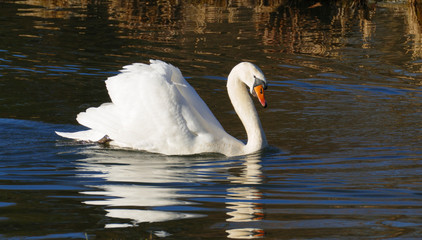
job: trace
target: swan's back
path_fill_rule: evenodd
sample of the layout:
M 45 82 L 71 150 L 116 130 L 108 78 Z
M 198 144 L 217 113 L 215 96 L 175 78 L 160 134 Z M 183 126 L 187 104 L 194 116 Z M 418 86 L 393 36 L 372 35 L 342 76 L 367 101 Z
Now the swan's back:
M 231 155 L 240 148 L 243 144 L 225 132 L 221 125 L 201 98 L 184 78 L 178 68 L 158 60 L 151 60 L 149 65 L 137 63 L 123 67 L 121 73 L 106 80 L 106 86 L 112 102 L 104 104 L 96 108 L 90 108 L 77 116 L 77 121 L 91 130 L 71 134 L 61 133 L 62 136 L 83 140 L 97 141 L 106 134 L 112 140 L 111 144 L 119 146 L 173 155 L 182 154 L 192 154 L 204 152 L 220 152 L 227 155 Z

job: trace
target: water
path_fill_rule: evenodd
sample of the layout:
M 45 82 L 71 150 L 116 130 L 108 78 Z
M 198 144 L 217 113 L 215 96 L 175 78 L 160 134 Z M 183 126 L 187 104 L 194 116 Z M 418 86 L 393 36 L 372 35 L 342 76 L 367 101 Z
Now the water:
M 211 1 L 206 5 L 193 2 L 115 1 L 39 1 L 21 0 L 0 3 L 0 193 L 0 239 L 236 239 L 254 238 L 277 239 L 341 239 L 371 238 L 418 239 L 422 234 L 422 140 L 421 136 L 422 78 L 422 31 L 420 9 L 406 2 L 395 1 L 328 4 L 313 8 L 308 5 L 278 2 Z M 225 90 L 225 78 L 236 62 L 248 60 L 260 66 L 270 83 L 266 96 L 269 107 L 258 111 L 271 147 L 253 155 L 229 158 L 220 155 L 168 156 L 108 148 L 65 140 L 55 135 L 53 131 L 75 131 L 80 129 L 75 120 L 76 113 L 109 100 L 104 84 L 106 78 L 115 74 L 122 66 L 135 62 L 147 62 L 149 58 L 165 60 L 179 67 L 228 132 L 240 139 L 246 138 L 243 128 L 232 109 Z

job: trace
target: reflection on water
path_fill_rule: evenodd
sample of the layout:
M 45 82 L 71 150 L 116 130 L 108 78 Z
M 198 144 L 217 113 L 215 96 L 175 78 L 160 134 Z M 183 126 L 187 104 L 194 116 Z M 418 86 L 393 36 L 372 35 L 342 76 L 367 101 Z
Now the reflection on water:
M 29 121 L 0 119 L 2 127 L 0 133 L 0 146 L 6 150 L 0 159 L 0 227 L 13 226 L 2 238 L 26 235 L 41 238 L 85 238 L 84 234 L 94 237 L 103 238 L 148 236 L 150 231 L 156 236 L 172 236 L 176 238 L 194 238 L 205 234 L 211 238 L 229 237 L 234 239 L 259 238 L 280 238 L 280 234 L 302 238 L 354 236 L 401 237 L 414 238 L 420 235 L 422 210 L 420 206 L 421 200 L 420 182 L 422 151 L 409 146 L 395 147 L 374 147 L 358 148 L 311 155 L 294 155 L 271 148 L 255 155 L 231 158 L 215 155 L 202 155 L 186 157 L 166 156 L 138 152 L 109 149 L 97 146 L 78 144 L 64 140 L 58 141 L 52 130 L 60 128 L 72 131 L 73 126 L 53 125 Z
M 262 199 L 262 193 L 255 187 L 247 186 L 249 185 L 262 184 L 263 173 L 261 171 L 259 156 L 247 156 L 244 163 L 240 176 L 229 176 L 228 178 L 232 184 L 236 184 L 238 186 L 227 189 L 228 193 L 226 198 L 227 202 L 227 207 L 230 211 L 227 213 L 229 217 L 226 221 L 230 223 L 242 223 L 243 227 L 232 228 L 229 223 L 230 229 L 226 230 L 228 234 L 228 238 L 239 239 L 250 238 L 248 239 L 264 237 L 264 230 L 259 228 L 252 228 L 248 227 L 250 222 L 257 222 L 264 219 L 263 205 L 256 201 Z
M 264 233 L 262 229 L 246 227 L 248 223 L 263 220 L 263 205 L 256 202 L 262 195 L 258 189 L 248 185 L 256 185 L 261 183 L 262 174 L 259 155 L 246 156 L 240 160 L 241 164 L 236 163 L 239 159 L 226 161 L 220 156 L 210 163 L 210 158 L 206 156 L 181 157 L 113 150 L 106 151 L 96 148 L 90 148 L 81 153 L 87 157 L 79 161 L 77 169 L 85 176 L 84 172 L 91 172 L 90 177 L 96 177 L 104 179 L 104 183 L 97 186 L 87 186 L 98 189 L 94 191 L 85 191 L 80 193 L 92 196 L 101 196 L 102 200 L 90 200 L 83 203 L 90 205 L 106 206 L 107 217 L 127 220 L 121 223 L 115 222 L 105 224 L 106 228 L 137 226 L 141 223 L 150 223 L 193 218 L 203 218 L 207 215 L 193 213 L 202 207 L 197 207 L 195 202 L 181 199 L 186 199 L 190 197 L 199 198 L 206 198 L 213 195 L 212 189 L 208 189 L 211 195 L 203 194 L 189 194 L 185 192 L 196 191 L 190 187 L 209 181 L 211 176 L 221 175 L 228 185 L 236 185 L 225 190 L 224 198 L 227 205 L 227 223 L 242 223 L 242 227 L 234 227 L 228 224 L 227 231 L 229 238 L 249 238 L 262 237 Z M 230 172 L 232 165 L 236 166 L 237 175 Z M 181 209 L 187 211 L 183 212 L 159 209 Z M 220 165 L 215 165 L 218 161 L 222 161 Z
M 365 1 L 340 1 L 336 4 L 323 4 L 314 8 L 303 1 L 213 1 L 205 3 L 194 1 L 125 1 L 91 2 L 25 0 L 16 4 L 3 2 L 2 14 L 3 22 L 9 25 L 0 34 L 7 37 L 0 52 L 0 68 L 4 86 L 18 90 L 5 93 L 0 106 L 1 117 L 42 119 L 52 122 L 75 122 L 72 117 L 89 106 L 95 106 L 108 100 L 103 83 L 104 79 L 114 74 L 124 65 L 134 62 L 145 62 L 152 58 L 168 61 L 179 67 L 186 76 L 194 77 L 193 85 L 206 100 L 211 99 L 207 86 L 211 83 L 196 80 L 195 76 L 215 76 L 224 78 L 236 63 L 243 60 L 255 61 L 271 80 L 287 80 L 312 76 L 315 80 L 315 71 L 336 74 L 338 68 L 324 64 L 328 58 L 335 62 L 341 61 L 344 66 L 351 66 L 352 80 L 367 80 L 388 85 L 398 85 L 396 80 L 409 84 L 401 87 L 421 86 L 421 72 L 420 49 L 421 29 L 419 4 L 385 2 L 369 3 Z M 303 72 L 302 67 L 310 68 L 313 72 Z M 270 88 L 269 97 L 278 100 L 277 96 L 272 97 Z M 281 66 L 294 67 L 288 70 Z M 369 73 L 379 76 L 365 76 Z M 211 107 L 214 112 L 221 110 Z M 43 79 L 34 83 L 33 79 Z M 217 86 L 216 90 L 221 90 L 222 86 Z
M 159 237 L 182 239 L 314 238 L 318 239 L 373 238 L 418 239 L 421 235 L 421 198 L 422 148 L 421 119 L 422 97 L 422 22 L 420 1 L 301 1 L 297 0 L 245 1 L 153 1 L 21 0 L 0 2 L 1 39 L 0 60 L 0 227 L 0 238 L 21 239 L 128 239 L 147 239 Z M 203 155 L 186 157 L 166 156 L 80 144 L 58 138 L 53 131 L 80 131 L 75 120 L 76 113 L 109 101 L 103 81 L 131 62 L 146 62 L 151 58 L 164 60 L 178 66 L 228 132 L 239 139 L 246 139 L 244 130 L 227 97 L 225 80 L 231 68 L 240 61 L 250 60 L 260 66 L 271 84 L 266 94 L 269 107 L 258 111 L 271 148 L 255 155 L 231 158 L 215 155 Z
M 192 205 L 190 202 L 178 200 L 182 195 L 177 193 L 183 189 L 177 187 L 178 183 L 181 184 L 185 182 L 200 181 L 200 179 L 196 179 L 189 177 L 190 173 L 189 162 L 182 158 L 161 156 L 120 151 L 111 151 L 105 152 L 100 150 L 92 151 L 88 151 L 84 153 L 89 157 L 79 164 L 79 171 L 99 172 L 98 177 L 103 178 L 106 182 L 104 185 L 98 186 L 98 191 L 81 192 L 84 194 L 104 196 L 108 199 L 86 201 L 85 204 L 101 205 L 108 206 L 107 210 L 107 216 L 117 218 L 132 219 L 135 224 L 146 222 L 159 222 L 187 218 L 198 217 L 202 216 L 198 214 L 190 214 L 166 211 L 139 209 L 143 207 L 148 209 L 156 207 L 177 205 L 175 206 Z M 116 226 L 114 223 L 105 227 L 111 227 Z
M 420 57 L 421 21 L 421 12 L 416 1 L 398 3 L 390 2 L 369 3 L 365 1 L 339 1 L 335 4 L 315 4 L 305 1 L 210 1 L 206 3 L 194 1 L 113 1 L 95 4 L 89 1 L 81 1 L 75 2 L 66 0 L 56 1 L 28 0 L 19 2 L 26 4 L 17 9 L 17 16 L 36 17 L 44 21 L 33 21 L 35 29 L 51 30 L 59 32 L 68 31 L 71 27 L 79 37 L 91 34 L 94 26 L 72 26 L 56 24 L 55 19 L 69 19 L 73 18 L 83 20 L 90 19 L 94 14 L 105 19 L 103 26 L 113 31 L 112 38 L 147 40 L 149 44 L 140 46 L 134 45 L 124 46 L 133 52 L 139 47 L 151 53 L 136 52 L 141 56 L 158 54 L 162 51 L 169 53 L 177 53 L 180 49 L 175 48 L 174 44 L 188 45 L 194 48 L 196 54 L 221 56 L 222 52 L 212 46 L 217 34 L 224 34 L 228 31 L 236 33 L 232 42 L 220 47 L 240 47 L 243 41 L 250 39 L 259 40 L 263 45 L 266 52 L 278 51 L 288 53 L 299 53 L 335 57 L 344 57 L 342 50 L 350 45 L 359 44 L 362 49 L 374 49 L 375 38 L 379 35 L 376 25 L 378 15 L 383 15 L 386 9 L 392 10 L 393 20 L 407 26 L 403 31 L 405 39 L 396 39 L 384 38 L 387 47 L 390 40 L 401 40 L 402 44 L 411 43 L 407 50 L 416 58 Z M 19 35 L 22 37 L 43 39 L 38 32 Z M 117 53 L 109 52 L 110 57 L 126 57 Z M 393 28 L 398 25 L 391 21 L 389 25 Z M 212 61 L 200 57 L 200 61 Z M 244 24 L 249 20 L 253 25 Z M 169 59 L 165 54 L 161 57 Z

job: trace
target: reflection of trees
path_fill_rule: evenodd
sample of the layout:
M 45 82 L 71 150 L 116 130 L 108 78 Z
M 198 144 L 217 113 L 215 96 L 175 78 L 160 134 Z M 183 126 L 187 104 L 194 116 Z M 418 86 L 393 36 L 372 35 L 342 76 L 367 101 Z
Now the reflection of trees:
M 251 40 L 258 41 L 265 52 L 276 52 L 299 53 L 337 57 L 342 55 L 342 50 L 351 42 L 360 44 L 362 48 L 373 48 L 373 39 L 377 30 L 373 18 L 378 8 L 400 9 L 399 18 L 405 13 L 407 41 L 411 43 L 406 51 L 412 54 L 412 58 L 419 58 L 422 52 L 421 10 L 422 2 L 418 0 L 411 0 L 406 4 L 390 4 L 386 2 L 369 2 L 365 0 L 348 1 L 344 0 L 331 1 L 327 0 L 314 1 L 296 0 L 250 0 L 246 1 L 234 0 L 230 1 L 222 0 L 192 0 L 188 1 L 172 0 L 153 1 L 149 0 L 134 1 L 124 0 L 112 0 L 108 2 L 61 0 L 50 1 L 32 0 L 21 1 L 36 7 L 24 10 L 19 14 L 48 18 L 59 18 L 68 19 L 73 17 L 88 18 L 98 9 L 105 23 L 117 38 L 145 40 L 149 43 L 136 46 L 124 46 L 128 48 L 142 48 L 150 53 L 148 58 L 154 55 L 165 60 L 170 53 L 184 49 L 193 50 L 195 57 L 186 55 L 191 53 L 184 53 L 184 58 L 193 59 L 199 56 L 204 56 L 199 61 L 220 62 L 219 55 L 225 52 L 225 47 L 230 48 L 242 45 L 243 41 Z M 41 21 L 37 28 L 50 27 Z M 385 24 L 390 25 L 398 24 L 396 20 Z M 247 56 L 237 56 L 238 59 L 247 59 Z M 171 44 L 169 46 L 157 45 L 159 43 Z M 78 29 L 83 32 L 89 32 L 89 29 Z M 361 35 L 351 35 L 357 32 Z
M 352 26 L 354 26 L 356 21 L 365 22 L 369 21 L 372 14 L 373 10 L 369 8 L 365 1 L 343 1 L 315 3 L 304 1 L 287 1 L 286 3 L 278 7 L 276 11 L 272 12 L 262 19 L 268 24 L 262 24 L 259 32 L 262 33 L 263 43 L 267 45 L 282 45 L 285 52 L 294 53 L 323 54 L 327 54 L 331 48 L 338 48 L 345 44 L 346 33 L 350 31 Z M 363 38 L 371 34 L 363 23 L 361 29 Z
M 327 51 L 326 47 L 336 47 L 341 41 L 348 29 L 356 19 L 363 21 L 370 19 L 371 11 L 365 1 L 312 1 L 272 0 L 226 1 L 218 0 L 212 1 L 208 0 L 182 1 L 177 0 L 157 1 L 146 0 L 142 1 L 114 0 L 104 6 L 108 14 L 108 20 L 116 21 L 117 26 L 121 29 L 127 29 L 125 36 L 131 38 L 164 41 L 173 41 L 178 37 L 183 40 L 185 32 L 192 32 L 199 34 L 214 32 L 232 31 L 242 35 L 245 30 L 234 24 L 231 29 L 218 29 L 208 24 L 235 23 L 253 20 L 254 26 L 244 26 L 252 29 L 246 32 L 257 31 L 264 45 L 282 45 L 285 52 L 296 52 L 318 54 L 323 54 Z M 74 8 L 85 9 L 93 8 L 96 4 L 95 2 L 85 1 L 79 4 L 70 0 L 43 1 L 39 0 L 27 0 L 26 3 L 43 7 L 38 9 L 33 9 L 32 15 L 36 15 L 47 18 L 67 18 L 76 12 L 69 10 Z M 77 11 L 82 17 L 90 11 Z M 365 35 L 371 34 L 362 26 Z M 337 31 L 339 25 L 341 32 Z M 252 36 L 239 36 L 247 38 Z
M 117 20 L 119 28 L 135 30 L 128 35 L 132 38 L 149 39 L 163 40 L 161 41 L 171 40 L 175 34 L 173 30 L 178 28 L 178 20 L 181 14 L 180 9 L 181 5 L 181 1 L 175 0 L 171 0 L 167 1 L 112 1 L 108 7 L 111 20 Z
M 28 12 L 22 9 L 21 15 L 27 15 L 40 17 L 45 18 L 61 18 L 66 19 L 66 18 L 78 16 L 79 17 L 83 15 L 74 10 L 77 9 L 86 9 L 88 6 L 88 0 L 52 0 L 48 1 L 38 0 L 26 0 L 21 2 L 33 6 L 37 6 L 37 8 L 31 9 L 33 11 Z
M 132 29 L 131 38 L 137 38 L 170 41 L 181 34 L 188 32 L 193 32 L 197 34 L 215 33 L 228 31 L 217 27 L 221 23 L 236 23 L 252 19 L 254 26 L 264 45 L 277 45 L 282 46 L 282 51 L 293 53 L 326 54 L 330 49 L 341 46 L 347 33 L 356 21 L 361 21 L 363 39 L 371 35 L 372 28 L 367 26 L 372 12 L 364 0 L 355 1 L 305 1 L 280 0 L 266 1 L 203 1 L 145 1 L 141 2 L 113 1 L 110 5 L 111 18 L 118 21 L 120 27 Z M 234 25 L 231 32 L 238 32 L 238 38 L 250 38 L 254 36 L 244 35 L 245 29 Z M 152 26 L 161 28 L 156 31 L 148 31 Z M 249 29 L 246 33 L 251 34 Z M 185 37 L 181 36 L 182 42 Z
M 408 49 L 412 52 L 412 57 L 416 59 L 421 57 L 422 55 L 422 1 L 416 0 L 411 0 L 408 6 L 406 14 L 407 16 L 407 31 L 411 37 L 410 37 L 409 41 L 413 42 L 414 43 L 409 46 L 412 46 L 412 49 Z M 421 71 L 422 69 L 418 70 Z

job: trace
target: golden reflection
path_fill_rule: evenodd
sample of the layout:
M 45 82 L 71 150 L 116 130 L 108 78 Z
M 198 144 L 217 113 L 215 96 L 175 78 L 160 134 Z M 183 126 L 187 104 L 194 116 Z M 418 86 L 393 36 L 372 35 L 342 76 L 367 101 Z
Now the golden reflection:
M 76 17 L 84 19 L 93 14 L 99 14 L 115 33 L 115 38 L 147 40 L 138 46 L 143 51 L 135 51 L 139 55 L 150 57 L 155 54 L 161 58 L 171 54 L 180 54 L 180 48 L 183 52 L 183 59 L 193 59 L 197 62 L 220 62 L 220 56 L 225 54 L 227 49 L 237 48 L 247 41 L 257 42 L 263 53 L 269 55 L 277 53 L 305 54 L 341 58 L 345 55 L 344 51 L 351 43 L 365 49 L 372 49 L 377 32 L 377 25 L 373 18 L 379 10 L 387 8 L 398 18 L 405 16 L 404 22 L 406 27 L 405 39 L 400 46 L 417 61 L 422 55 L 421 1 L 413 0 L 392 3 L 388 1 L 369 1 L 365 0 L 351 1 L 344 0 L 314 2 L 289 0 L 249 0 L 245 1 L 201 0 L 162 0 L 158 1 L 146 0 L 133 1 L 125 0 L 112 0 L 105 2 L 66 0 L 21 0 L 23 7 L 19 9 L 18 15 L 39 17 L 33 28 L 62 31 L 61 26 L 47 21 L 51 18 L 71 19 Z M 410 64 L 413 72 L 422 72 L 421 64 Z M 76 25 L 75 29 L 80 30 L 80 34 L 85 34 L 88 30 Z M 390 23 L 381 23 L 389 25 L 400 24 L 396 19 Z M 156 43 L 170 44 L 166 48 Z M 235 56 L 246 60 L 249 56 Z M 203 68 L 199 63 L 194 65 Z M 244 54 L 249 55 L 246 48 Z M 404 39 L 395 39 L 396 42 Z
M 371 41 L 376 31 L 376 26 L 372 19 L 378 6 L 393 8 L 398 7 L 407 9 L 407 32 L 414 44 L 410 50 L 415 59 L 420 57 L 422 36 L 421 27 L 420 1 L 410 0 L 408 4 L 392 4 L 374 3 L 363 0 L 355 1 L 345 1 L 339 0 L 328 3 L 313 4 L 306 1 L 280 0 L 265 1 L 261 0 L 234 1 L 212 0 L 181 1 L 177 0 L 144 1 L 112 0 L 103 4 L 104 15 L 120 29 L 121 38 L 129 38 L 171 42 L 180 41 L 188 44 L 192 43 L 187 38 L 196 38 L 201 41 L 209 41 L 210 36 L 205 34 L 221 34 L 225 32 L 236 34 L 238 39 L 250 39 L 255 36 L 259 36 L 263 45 L 272 46 L 263 50 L 269 52 L 278 51 L 290 53 L 301 53 L 337 57 L 341 56 L 341 50 L 348 42 L 348 33 L 356 26 L 360 28 L 362 48 L 371 48 Z M 85 0 L 81 1 L 69 0 L 23 0 L 19 2 L 34 6 L 34 8 L 21 9 L 20 14 L 47 18 L 56 18 L 85 17 L 89 7 L 96 4 Z M 252 20 L 253 25 L 243 24 Z M 46 27 L 45 23 L 35 27 Z M 221 23 L 229 24 L 222 28 Z M 194 37 L 187 33 L 195 33 Z M 279 46 L 278 50 L 273 46 Z
M 85 17 L 86 15 L 77 12 L 73 9 L 86 9 L 88 5 L 88 0 L 51 0 L 47 1 L 43 0 L 23 0 L 17 2 L 35 7 L 33 8 L 23 8 L 19 9 L 19 14 L 17 15 L 24 16 L 32 16 L 44 18 L 58 18 L 67 19 L 71 17 Z
M 172 39 L 176 34 L 174 30 L 177 26 L 179 16 L 181 1 L 177 0 L 171 0 L 167 1 L 112 1 L 108 6 L 108 10 L 109 20 L 113 20 L 117 22 L 117 26 L 122 29 L 127 29 L 134 30 L 128 34 L 130 35 L 124 37 L 132 38 L 168 41 Z M 157 32 L 157 27 L 161 30 Z
M 422 2 L 414 0 L 410 1 L 406 9 L 407 24 L 408 40 L 411 44 L 409 44 L 411 52 L 413 59 L 420 59 L 422 56 L 422 26 L 421 28 L 422 20 Z M 420 71 L 422 70 L 422 68 L 418 70 Z
M 374 9 L 368 7 L 365 1 L 337 1 L 333 4 L 323 3 L 311 5 L 307 5 L 303 1 L 301 6 L 289 3 L 279 6 L 276 12 L 271 13 L 270 18 L 262 21 L 268 22 L 260 31 L 263 35 L 263 44 L 270 45 L 278 44 L 284 47 L 283 51 L 290 53 L 301 53 L 337 57 L 342 53 L 339 51 L 347 42 L 347 33 L 350 32 L 356 20 L 363 22 L 360 27 L 363 41 L 372 34 L 371 29 L 366 27 L 371 24 L 370 16 L 373 15 Z

